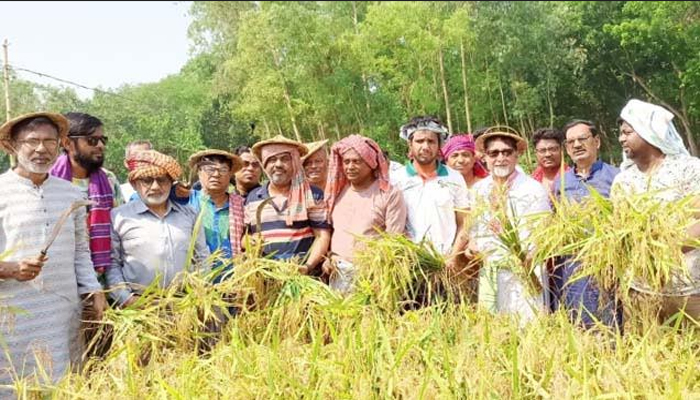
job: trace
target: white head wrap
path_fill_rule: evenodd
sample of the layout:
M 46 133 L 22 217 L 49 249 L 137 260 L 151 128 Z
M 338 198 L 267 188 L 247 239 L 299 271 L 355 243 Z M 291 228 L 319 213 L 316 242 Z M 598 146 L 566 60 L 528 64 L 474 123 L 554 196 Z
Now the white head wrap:
M 661 151 L 666 155 L 690 155 L 684 144 L 672 121 L 674 115 L 664 108 L 657 105 L 641 101 L 636 99 L 632 99 L 625 105 L 620 114 L 620 118 L 626 122 L 647 142 Z M 621 166 L 624 169 L 631 166 L 632 162 L 626 158 L 623 151 L 623 162 Z
M 443 143 L 450 138 L 450 134 L 445 126 L 439 124 L 432 121 L 426 121 L 415 125 L 411 124 L 403 125 L 400 129 L 400 137 L 406 141 L 410 141 L 411 137 L 416 131 L 425 130 L 433 132 L 439 135 L 441 143 Z

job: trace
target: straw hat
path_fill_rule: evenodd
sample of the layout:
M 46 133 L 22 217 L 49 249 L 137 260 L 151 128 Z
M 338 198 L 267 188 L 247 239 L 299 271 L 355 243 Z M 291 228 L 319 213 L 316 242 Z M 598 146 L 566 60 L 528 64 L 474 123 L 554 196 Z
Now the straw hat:
M 305 145 L 308 149 L 308 153 L 304 156 L 302 158 L 302 162 L 303 162 L 308 158 L 312 156 L 315 153 L 323 148 L 330 141 L 327 139 L 323 140 L 309 143 L 305 143 Z
M 301 157 L 305 156 L 308 152 L 307 147 L 303 144 L 299 142 L 289 139 L 281 135 L 274 136 L 276 137 L 259 142 L 252 146 L 252 151 L 255 156 L 262 162 L 262 158 L 261 153 L 262 147 L 272 144 L 280 144 L 293 146 L 297 148 Z
M 483 153 L 485 150 L 484 145 L 486 140 L 493 137 L 506 137 L 514 139 L 516 143 L 518 155 L 524 153 L 527 148 L 527 142 L 515 129 L 502 125 L 497 125 L 489 128 L 481 135 L 477 138 L 475 142 L 477 150 Z
M 46 117 L 59 127 L 59 141 L 67 137 L 69 126 L 69 121 L 62 115 L 57 113 L 43 112 L 36 112 L 19 116 L 4 123 L 0 128 L 0 147 L 9 153 L 13 152 L 11 145 L 11 131 L 13 127 L 21 122 L 31 118 L 42 117 Z
M 242 162 L 241 158 L 231 153 L 224 151 L 216 149 L 207 149 L 198 152 L 190 156 L 188 162 L 191 169 L 194 169 L 203 157 L 210 156 L 222 156 L 230 160 L 232 167 L 231 172 L 234 173 L 238 171 L 242 168 Z

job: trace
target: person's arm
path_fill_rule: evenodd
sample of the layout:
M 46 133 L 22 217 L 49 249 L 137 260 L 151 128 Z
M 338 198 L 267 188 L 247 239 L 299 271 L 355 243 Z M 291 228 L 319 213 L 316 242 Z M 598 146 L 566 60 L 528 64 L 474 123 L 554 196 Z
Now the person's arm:
M 97 275 L 91 257 L 86 221 L 87 217 L 85 207 L 81 207 L 73 214 L 74 230 L 75 254 L 74 264 L 78 289 L 78 293 L 85 301 L 84 305 L 89 305 L 93 311 L 94 320 L 101 320 L 102 316 L 107 304 L 103 290 L 101 285 L 97 279 Z
M 453 198 L 452 202 L 453 202 L 455 209 L 455 218 L 456 226 L 455 235 L 450 253 L 446 260 L 448 268 L 455 268 L 459 254 L 465 250 L 468 242 L 468 235 L 463 231 L 466 224 L 466 219 L 470 205 L 469 191 L 468 190 L 465 182 L 460 176 L 454 184 L 453 188 L 451 191 Z
M 85 222 L 87 218 L 85 208 L 81 207 L 73 214 L 75 253 L 74 265 L 79 296 L 103 290 L 97 279 L 97 275 L 91 257 L 87 227 Z
M 407 218 L 407 208 L 401 192 L 392 188 L 388 193 L 389 197 L 385 206 L 385 232 L 392 234 L 405 234 Z
M 123 270 L 124 250 L 122 246 L 121 238 L 115 228 L 115 213 L 112 211 L 111 246 L 111 263 L 110 267 L 105 273 L 105 277 L 110 296 L 122 306 L 126 306 L 133 302 L 133 293 L 126 281 L 123 274 Z
M 449 255 L 446 260 L 446 268 L 456 268 L 456 265 L 459 255 L 465 251 L 469 241 L 469 235 L 465 230 L 467 214 L 467 210 L 455 210 L 456 228 L 456 236 Z
M 308 258 L 305 264 L 306 270 L 301 272 L 308 273 L 308 271 L 312 270 L 322 262 L 328 251 L 330 245 L 331 235 L 331 231 L 328 229 L 313 229 L 315 238 L 310 250 Z

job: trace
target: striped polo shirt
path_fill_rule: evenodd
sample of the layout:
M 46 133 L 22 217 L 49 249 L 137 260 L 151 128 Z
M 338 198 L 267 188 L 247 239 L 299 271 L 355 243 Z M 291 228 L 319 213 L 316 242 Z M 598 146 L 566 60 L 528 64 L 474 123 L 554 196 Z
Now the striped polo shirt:
M 291 227 L 286 225 L 285 218 L 288 200 L 283 201 L 281 209 L 274 202 L 266 203 L 261 213 L 261 232 L 264 239 L 263 255 L 274 259 L 283 260 L 294 257 L 305 258 L 315 239 L 312 229 L 332 229 L 325 217 L 326 211 L 323 199 L 323 190 L 311 185 L 315 206 L 307 206 L 308 220 L 302 221 L 294 221 Z M 251 191 L 246 198 L 245 207 L 245 222 L 249 233 L 257 233 L 256 213 L 259 205 L 270 197 L 268 183 Z

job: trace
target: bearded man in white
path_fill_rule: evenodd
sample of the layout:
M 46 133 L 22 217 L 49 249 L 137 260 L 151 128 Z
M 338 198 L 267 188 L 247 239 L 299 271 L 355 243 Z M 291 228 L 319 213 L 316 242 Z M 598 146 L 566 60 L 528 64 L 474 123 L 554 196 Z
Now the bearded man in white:
M 540 311 L 544 311 L 547 303 L 547 291 L 542 289 L 547 281 L 545 269 L 541 266 L 534 267 L 534 275 L 513 272 L 527 270 L 531 253 L 534 249 L 527 242 L 536 215 L 550 210 L 547 192 L 539 183 L 516 168 L 519 156 L 526 150 L 527 142 L 516 133 L 500 129 L 491 129 L 477 139 L 476 147 L 485 154 L 491 175 L 476 184 L 473 191 L 472 212 L 475 216 L 475 221 L 470 232 L 470 241 L 467 253 L 482 253 L 485 265 L 480 269 L 479 284 L 479 304 L 492 312 L 515 313 L 525 321 L 531 319 Z M 525 254 L 519 259 L 513 259 L 505 248 L 512 247 L 513 243 L 505 243 L 503 239 L 509 224 L 517 231 L 517 239 Z M 538 281 L 540 285 L 532 285 L 524 280 L 526 276 L 534 277 L 533 281 Z M 524 267 L 510 265 L 514 263 L 522 263 Z

